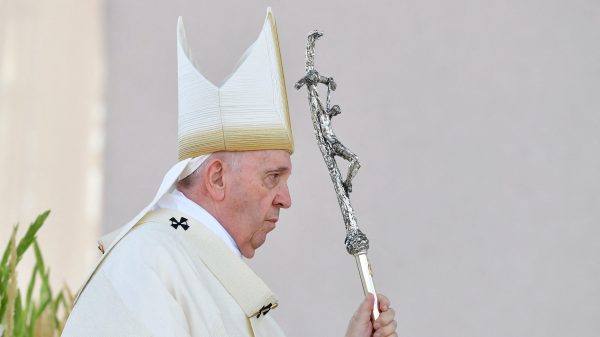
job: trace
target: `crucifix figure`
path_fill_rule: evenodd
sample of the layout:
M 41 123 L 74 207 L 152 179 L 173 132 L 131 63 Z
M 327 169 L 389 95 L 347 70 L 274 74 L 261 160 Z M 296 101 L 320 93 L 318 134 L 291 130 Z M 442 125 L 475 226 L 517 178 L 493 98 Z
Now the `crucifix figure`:
M 309 106 L 317 143 L 329 172 L 338 201 L 346 229 L 345 245 L 347 252 L 355 257 L 364 292 L 376 294 L 371 271 L 371 267 L 367 257 L 367 252 L 369 248 L 369 241 L 366 235 L 359 229 L 354 210 L 351 205 L 350 196 L 352 189 L 352 181 L 360 167 L 358 156 L 347 147 L 339 141 L 332 128 L 331 122 L 333 117 L 341 114 L 341 108 L 337 105 L 330 105 L 331 92 L 335 90 L 337 86 L 333 78 L 320 75 L 314 67 L 315 43 L 323 34 L 317 31 L 309 33 L 306 47 L 305 74 L 295 85 L 296 89 L 307 87 Z M 350 162 L 346 177 L 343 179 L 336 160 L 336 155 Z M 319 84 L 325 84 L 327 88 L 326 103 L 321 102 L 317 88 Z M 377 300 L 372 309 L 373 320 L 379 316 Z
M 331 149 L 333 155 L 341 157 L 350 163 L 346 177 L 342 184 L 347 195 L 352 191 L 352 180 L 356 175 L 360 167 L 360 163 L 356 154 L 352 152 L 349 148 L 339 141 L 333 130 L 331 123 L 332 117 L 341 114 L 341 108 L 337 105 L 330 106 L 330 101 L 331 91 L 335 91 L 337 87 L 336 83 L 332 77 L 326 77 L 321 75 L 314 69 L 314 44 L 316 40 L 322 36 L 322 33 L 315 31 L 309 35 L 308 40 L 309 50 L 313 51 L 312 54 L 307 53 L 307 74 L 295 84 L 295 88 L 298 89 L 305 85 L 315 88 L 319 83 L 327 85 L 327 97 L 325 110 L 322 106 L 318 114 L 319 124 L 324 140 Z
M 332 117 L 339 115 L 341 112 L 339 105 L 334 105 L 327 109 L 325 113 L 320 115 L 320 122 L 323 135 L 325 140 L 333 150 L 333 154 L 342 158 L 350 162 L 346 178 L 343 183 L 346 193 L 350 193 L 352 190 L 352 180 L 356 175 L 360 167 L 360 163 L 356 154 L 352 152 L 349 148 L 340 142 L 333 131 L 331 124 Z

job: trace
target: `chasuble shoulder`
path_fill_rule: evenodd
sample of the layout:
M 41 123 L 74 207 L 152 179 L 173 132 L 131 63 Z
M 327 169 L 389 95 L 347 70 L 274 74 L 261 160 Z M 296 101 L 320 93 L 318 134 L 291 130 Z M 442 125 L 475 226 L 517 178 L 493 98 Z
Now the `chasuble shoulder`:
M 161 209 L 146 215 L 109 253 L 98 267 L 82 292 L 67 322 L 62 336 L 267 336 L 285 336 L 268 311 L 278 305 L 275 296 L 257 275 L 213 233 L 201 223 L 175 210 Z

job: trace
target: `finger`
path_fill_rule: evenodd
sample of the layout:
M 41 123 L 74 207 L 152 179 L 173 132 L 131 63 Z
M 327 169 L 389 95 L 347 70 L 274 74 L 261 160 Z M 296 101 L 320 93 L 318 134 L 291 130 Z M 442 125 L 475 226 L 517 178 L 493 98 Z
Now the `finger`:
M 376 330 L 374 334 L 372 335 L 375 337 L 384 337 L 396 335 L 395 334 L 397 326 L 397 323 L 394 319 L 393 321 L 386 325 Z
M 357 310 L 355 314 L 358 319 L 369 319 L 370 316 L 374 305 L 374 298 L 373 294 L 369 293 L 364 299 Z
M 373 324 L 373 328 L 377 329 L 378 328 L 382 326 L 390 324 L 394 319 L 394 316 L 396 316 L 396 313 L 393 308 L 389 308 L 388 311 L 385 311 L 381 313 L 377 319 Z
M 389 299 L 385 296 L 382 294 L 378 294 L 377 297 L 378 297 L 379 307 L 380 312 L 385 312 L 390 307 L 391 303 Z
M 378 318 L 374 323 L 373 325 L 374 329 L 377 329 L 383 326 L 390 324 L 394 319 L 395 315 L 395 311 L 391 307 L 388 311 L 382 312 Z

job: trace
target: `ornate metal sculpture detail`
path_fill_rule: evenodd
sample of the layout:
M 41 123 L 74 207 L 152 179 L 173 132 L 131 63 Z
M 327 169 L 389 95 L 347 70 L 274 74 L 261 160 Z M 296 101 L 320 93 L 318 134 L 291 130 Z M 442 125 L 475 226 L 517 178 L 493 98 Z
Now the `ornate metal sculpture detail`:
M 308 95 L 315 134 L 320 149 L 333 182 L 346 227 L 346 237 L 345 242 L 348 253 L 354 255 L 361 252 L 366 252 L 370 246 L 365 234 L 360 231 L 357 224 L 355 215 L 349 197 L 352 190 L 352 180 L 356 175 L 360 167 L 359 157 L 337 139 L 331 125 L 331 118 L 342 113 L 339 105 L 330 105 L 332 91 L 336 90 L 337 86 L 333 78 L 320 75 L 314 67 L 315 41 L 321 37 L 322 33 L 315 31 L 308 35 L 308 41 L 306 51 L 306 75 L 295 84 L 296 89 L 306 86 L 308 90 Z M 350 162 L 346 178 L 342 181 L 342 176 L 334 156 L 338 156 Z M 321 102 L 317 88 L 318 83 L 327 85 L 327 95 L 325 107 Z
M 331 92 L 336 90 L 337 86 L 333 78 L 320 75 L 314 66 L 315 43 L 323 34 L 317 31 L 313 31 L 308 36 L 308 41 L 306 47 L 306 61 L 305 65 L 306 75 L 295 84 L 296 90 L 306 86 L 308 91 L 308 97 L 314 130 L 317 142 L 331 177 L 345 224 L 346 230 L 345 246 L 348 253 L 355 256 L 359 270 L 364 291 L 375 294 L 370 265 L 366 255 L 369 248 L 369 242 L 365 234 L 359 229 L 354 212 L 350 202 L 350 194 L 352 190 L 352 181 L 360 167 L 359 157 L 339 141 L 332 128 L 331 122 L 333 117 L 342 113 L 339 105 L 331 105 Z M 350 163 L 345 180 L 342 179 L 342 175 L 335 159 L 337 155 Z M 317 88 L 319 83 L 327 86 L 327 94 L 325 106 L 321 101 Z M 373 318 L 377 318 L 379 314 L 377 300 L 373 310 Z

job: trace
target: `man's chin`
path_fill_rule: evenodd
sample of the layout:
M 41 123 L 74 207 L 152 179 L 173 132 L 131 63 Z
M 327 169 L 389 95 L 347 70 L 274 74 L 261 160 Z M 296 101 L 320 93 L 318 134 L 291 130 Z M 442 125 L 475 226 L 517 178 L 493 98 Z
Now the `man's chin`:
M 248 246 L 243 248 L 244 249 L 240 249 L 240 251 L 243 256 L 247 258 L 252 258 L 255 254 L 256 250 L 262 246 L 266 241 L 266 239 L 267 233 L 262 234 L 264 235 L 258 237 L 254 237 L 255 240 L 251 242 Z
M 255 250 L 252 250 L 247 252 L 241 251 L 242 256 L 245 258 L 249 259 L 253 258 L 255 254 Z

